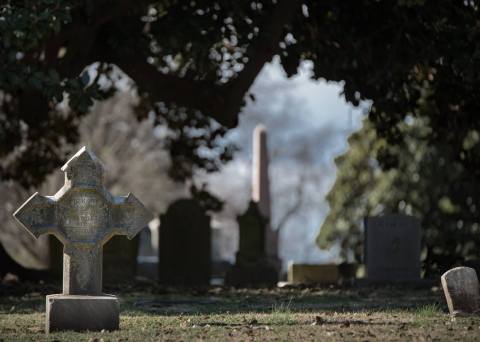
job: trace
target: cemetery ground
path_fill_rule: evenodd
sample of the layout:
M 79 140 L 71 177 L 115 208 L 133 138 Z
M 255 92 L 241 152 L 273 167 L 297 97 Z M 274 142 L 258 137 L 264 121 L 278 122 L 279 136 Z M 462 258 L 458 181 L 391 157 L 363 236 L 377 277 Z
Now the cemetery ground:
M 480 333 L 480 316 L 450 318 L 441 288 L 423 289 L 407 289 L 399 287 L 349 287 L 337 288 L 329 287 L 307 288 L 302 287 L 271 289 L 231 289 L 216 287 L 205 289 L 185 289 L 165 288 L 155 284 L 128 284 L 105 288 L 105 293 L 115 293 L 119 296 L 121 313 L 120 330 L 112 332 L 60 332 L 44 335 L 45 315 L 45 295 L 60 292 L 60 287 L 44 284 L 13 283 L 0 286 L 0 341 L 131 341 L 250 340 L 350 340 L 357 341 L 376 340 L 461 341 L 478 340 Z

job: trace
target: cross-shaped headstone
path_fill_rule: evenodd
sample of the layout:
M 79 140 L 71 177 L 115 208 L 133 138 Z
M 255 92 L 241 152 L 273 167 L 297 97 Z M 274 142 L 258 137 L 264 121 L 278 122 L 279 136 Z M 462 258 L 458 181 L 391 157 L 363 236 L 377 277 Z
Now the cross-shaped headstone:
M 43 196 L 35 193 L 14 213 L 14 217 L 36 238 L 43 234 L 53 234 L 64 244 L 63 295 L 84 295 L 97 296 L 102 294 L 102 247 L 113 235 L 126 235 L 130 240 L 143 229 L 152 217 L 148 210 L 131 194 L 124 196 L 112 196 L 105 188 L 103 184 L 103 167 L 99 159 L 86 147 L 82 147 L 62 168 L 65 173 L 65 185 L 53 196 Z

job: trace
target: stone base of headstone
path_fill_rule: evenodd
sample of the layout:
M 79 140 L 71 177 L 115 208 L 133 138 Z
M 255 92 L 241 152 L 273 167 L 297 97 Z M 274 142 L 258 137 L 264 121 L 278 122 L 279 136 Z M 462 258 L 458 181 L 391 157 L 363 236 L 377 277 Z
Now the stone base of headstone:
M 287 284 L 296 285 L 302 284 L 309 285 L 309 284 L 322 285 L 351 284 L 354 282 L 358 265 L 353 263 L 331 264 L 298 264 L 290 263 L 288 269 L 288 275 Z
M 117 297 L 112 295 L 89 296 L 87 295 L 72 295 L 55 294 L 46 296 L 46 332 L 69 330 L 76 331 L 98 331 L 105 330 L 110 331 L 119 329 L 119 306 Z
M 329 264 L 318 265 L 314 264 L 290 264 L 288 270 L 288 283 L 293 284 L 317 284 L 322 285 L 339 284 L 344 278 L 339 265 Z
M 234 264 L 227 272 L 225 278 L 225 285 L 236 287 L 273 287 L 277 285 L 279 278 L 277 270 L 274 267 L 267 263 L 263 263 L 259 262 L 254 264 Z

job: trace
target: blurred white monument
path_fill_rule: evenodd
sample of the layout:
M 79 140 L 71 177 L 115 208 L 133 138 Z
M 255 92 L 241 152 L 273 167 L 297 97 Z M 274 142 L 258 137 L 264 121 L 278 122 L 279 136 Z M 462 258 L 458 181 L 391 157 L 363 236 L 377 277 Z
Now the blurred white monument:
M 269 163 L 267 141 L 267 134 L 265 126 L 261 125 L 257 125 L 254 130 L 253 139 L 253 165 L 252 188 L 252 199 L 257 205 L 261 213 L 266 219 L 271 220 L 271 207 L 270 188 L 268 167 Z M 278 272 L 281 268 L 281 261 L 278 255 L 278 232 L 272 229 L 270 222 L 265 228 L 265 252 L 269 263 L 275 267 Z

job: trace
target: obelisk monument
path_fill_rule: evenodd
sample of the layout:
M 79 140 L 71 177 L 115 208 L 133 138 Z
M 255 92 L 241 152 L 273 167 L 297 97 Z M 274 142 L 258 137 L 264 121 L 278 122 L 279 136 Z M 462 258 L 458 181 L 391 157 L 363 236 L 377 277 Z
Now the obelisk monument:
M 225 284 L 236 287 L 263 286 L 273 287 L 277 285 L 281 263 L 278 257 L 278 234 L 271 229 L 270 220 L 271 216 L 268 165 L 267 142 L 266 130 L 264 126 L 260 125 L 255 128 L 253 136 L 253 165 L 252 188 L 252 196 L 246 211 L 236 218 L 239 225 L 239 248 L 236 254 L 236 263 L 226 272 Z
M 271 197 L 270 193 L 269 162 L 267 140 L 267 132 L 265 126 L 261 125 L 257 125 L 254 130 L 253 139 L 253 158 L 252 193 L 252 201 L 256 203 L 261 214 L 266 218 L 268 222 L 265 227 L 265 251 L 267 259 L 271 265 L 273 265 L 279 272 L 281 267 L 281 261 L 278 255 L 278 235 L 277 231 L 273 230 L 270 223 L 271 217 Z

